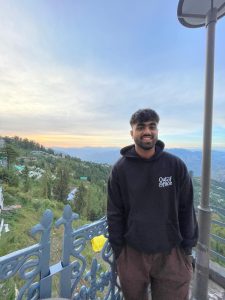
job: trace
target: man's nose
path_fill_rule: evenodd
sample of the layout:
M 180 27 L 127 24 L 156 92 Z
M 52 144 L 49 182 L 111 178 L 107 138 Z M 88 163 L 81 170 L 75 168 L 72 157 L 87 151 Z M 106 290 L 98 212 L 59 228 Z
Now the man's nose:
M 147 125 L 144 129 L 144 134 L 151 134 L 152 131 L 151 130 Z

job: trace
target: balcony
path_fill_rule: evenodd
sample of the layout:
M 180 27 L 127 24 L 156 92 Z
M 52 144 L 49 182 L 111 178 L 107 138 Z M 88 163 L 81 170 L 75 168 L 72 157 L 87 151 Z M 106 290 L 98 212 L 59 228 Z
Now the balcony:
M 53 225 L 53 213 L 49 209 L 45 211 L 39 224 L 35 225 L 31 230 L 31 234 L 38 237 L 40 241 L 36 244 L 1 257 L 0 258 L 0 287 L 3 288 L 6 283 L 10 281 L 15 286 L 16 300 L 29 299 L 44 299 L 58 297 L 75 300 L 88 299 L 115 299 L 119 300 L 123 298 L 119 285 L 115 270 L 115 266 L 111 247 L 107 240 L 102 248 L 101 252 L 93 252 L 93 257 L 89 260 L 85 255 L 85 248 L 90 247 L 92 239 L 97 236 L 102 235 L 107 236 L 107 221 L 105 217 L 90 224 L 84 225 L 74 230 L 72 223 L 78 219 L 78 215 L 74 213 L 69 205 L 66 205 L 62 216 Z M 214 262 L 210 261 L 209 299 L 215 299 L 220 300 L 225 299 L 225 269 Z M 53 226 L 59 229 L 63 226 L 63 237 L 60 261 L 51 265 L 51 249 L 54 245 L 51 246 L 51 234 Z M 218 256 L 215 251 L 211 254 Z M 224 243 L 223 238 L 220 242 Z

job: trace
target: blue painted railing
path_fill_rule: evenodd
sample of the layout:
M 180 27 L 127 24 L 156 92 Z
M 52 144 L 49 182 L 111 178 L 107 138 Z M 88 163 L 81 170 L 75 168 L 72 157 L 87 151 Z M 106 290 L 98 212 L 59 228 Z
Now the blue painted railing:
M 107 222 L 105 217 L 90 224 L 82 226 L 77 229 L 73 228 L 72 223 L 78 219 L 78 215 L 74 213 L 69 205 L 66 205 L 62 216 L 53 226 L 53 214 L 51 210 L 46 210 L 39 224 L 32 228 L 31 233 L 34 236 L 40 233 L 40 241 L 39 243 L 15 252 L 11 253 L 0 258 L 0 289 L 2 283 L 11 278 L 19 278 L 22 283 L 18 290 L 17 300 L 27 299 L 31 300 L 51 298 L 55 292 L 53 294 L 53 278 L 59 275 L 58 290 L 58 297 L 76 300 L 100 299 L 111 300 L 122 300 L 123 298 L 120 288 L 117 283 L 117 276 L 115 270 L 115 264 L 111 247 L 107 239 L 100 255 L 92 259 L 92 263 L 88 264 L 83 252 L 89 241 L 95 237 L 101 235 L 108 236 L 107 227 Z M 57 264 L 50 265 L 50 260 L 51 232 L 54 226 L 58 228 L 63 225 L 64 230 L 61 259 Z M 224 261 L 225 257 L 211 249 L 211 255 L 215 256 Z M 224 239 L 212 234 L 212 238 L 224 244 Z M 212 219 L 212 222 L 224 228 L 224 223 Z M 104 267 L 100 266 L 104 263 Z
M 101 265 L 98 262 L 97 258 L 93 258 L 92 262 L 88 269 L 87 261 L 85 257 L 82 253 L 87 243 L 96 236 L 103 235 L 107 236 L 107 222 L 105 217 L 97 221 L 87 225 L 82 226 L 75 230 L 72 226 L 72 222 L 78 219 L 78 215 L 74 213 L 69 205 L 66 205 L 62 217 L 55 222 L 56 227 L 64 226 L 64 231 L 61 260 L 54 265 L 50 265 L 50 241 L 53 218 L 53 214 L 50 210 L 46 210 L 42 217 L 41 222 L 32 228 L 31 233 L 34 237 L 37 233 L 41 234 L 40 242 L 34 245 L 15 252 L 11 253 L 0 258 L 0 282 L 11 278 L 17 275 L 24 283 L 17 296 L 17 300 L 28 299 L 36 300 L 37 299 L 44 299 L 52 297 L 52 282 L 53 276 L 59 274 L 59 293 L 58 297 L 76 300 L 91 299 L 119 300 L 124 298 L 117 283 L 115 265 L 111 247 L 107 239 L 101 252 L 100 260 L 107 265 L 106 271 L 100 272 Z

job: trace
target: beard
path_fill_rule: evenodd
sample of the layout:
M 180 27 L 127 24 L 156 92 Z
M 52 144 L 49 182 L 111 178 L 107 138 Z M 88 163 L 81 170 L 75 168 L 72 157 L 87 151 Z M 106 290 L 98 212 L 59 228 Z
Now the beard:
M 146 150 L 146 151 L 154 148 L 157 141 L 157 138 L 155 137 L 152 138 L 151 141 L 145 141 L 143 138 L 143 137 L 139 138 L 134 138 L 134 141 L 137 146 L 144 150 Z

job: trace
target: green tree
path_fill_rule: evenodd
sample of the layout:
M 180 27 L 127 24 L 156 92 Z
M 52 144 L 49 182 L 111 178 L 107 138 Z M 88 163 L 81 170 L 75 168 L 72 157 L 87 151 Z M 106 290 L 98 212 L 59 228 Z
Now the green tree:
M 19 183 L 19 179 L 17 175 L 16 175 L 14 170 L 12 169 L 8 169 L 0 167 L 0 181 L 1 181 L 8 184 L 9 186 L 13 186 L 18 187 Z
M 65 202 L 69 192 L 69 171 L 66 165 L 60 164 L 57 169 L 57 173 L 54 186 L 53 187 L 53 192 L 56 199 L 61 201 Z
M 76 213 L 80 214 L 82 216 L 86 217 L 87 215 L 87 188 L 84 183 L 81 183 L 77 190 L 77 192 L 75 194 L 75 199 L 74 201 L 75 205 L 75 209 Z
M 75 195 L 75 211 L 83 217 L 91 221 L 95 220 L 105 215 L 106 211 L 106 194 L 103 193 L 102 188 L 95 184 L 87 184 L 81 183 Z
M 41 180 L 42 192 L 43 197 L 46 198 L 51 199 L 52 193 L 52 175 L 50 171 L 51 170 L 46 170 Z
M 20 155 L 19 154 L 13 146 L 8 143 L 7 142 L 1 150 L 1 156 L 2 156 L 6 157 L 7 161 L 7 168 L 9 169 L 13 162 L 15 162 L 16 158 Z
M 22 170 L 23 184 L 24 192 L 28 192 L 30 189 L 31 183 L 30 185 L 29 170 L 27 166 L 26 165 L 23 171 Z

